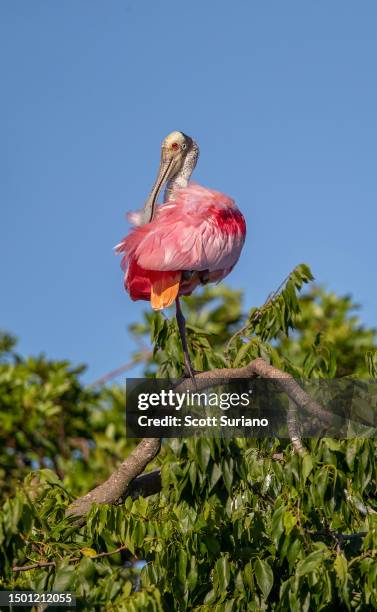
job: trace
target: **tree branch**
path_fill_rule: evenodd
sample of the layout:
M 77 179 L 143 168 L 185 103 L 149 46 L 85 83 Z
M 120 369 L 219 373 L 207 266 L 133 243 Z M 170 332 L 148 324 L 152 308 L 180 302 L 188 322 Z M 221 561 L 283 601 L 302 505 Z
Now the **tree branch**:
M 280 389 L 287 394 L 297 407 L 304 410 L 312 416 L 317 418 L 322 423 L 326 425 L 332 424 L 332 415 L 309 396 L 289 373 L 280 370 L 269 364 L 263 358 L 257 358 L 244 367 L 228 369 L 217 369 L 200 373 L 195 376 L 195 382 L 187 379 L 185 385 L 194 389 L 195 383 L 198 390 L 208 386 L 207 382 L 214 379 L 226 381 L 232 379 L 248 379 L 258 377 L 266 379 L 274 380 Z
M 69 507 L 67 513 L 69 515 L 82 515 L 87 513 L 90 509 L 93 503 L 102 504 L 116 504 L 121 503 L 124 498 L 128 488 L 132 481 L 144 471 L 146 467 L 160 451 L 161 441 L 157 438 L 150 439 L 143 439 L 131 453 L 110 476 L 105 482 L 95 488 L 86 495 L 75 500 Z
M 90 384 L 90 387 L 102 386 L 105 385 L 113 379 L 117 377 L 131 369 L 139 363 L 147 359 L 152 355 L 152 351 L 148 350 L 144 350 L 137 354 L 133 359 L 121 366 L 105 374 Z
M 159 492 L 161 489 L 161 472 L 159 468 L 140 475 L 131 482 L 127 490 L 127 495 L 129 495 L 134 499 L 140 496 L 147 497 L 154 494 Z
M 93 503 L 102 504 L 119 504 L 129 495 L 135 498 L 140 495 L 147 496 L 158 492 L 161 487 L 161 479 L 159 469 L 142 475 L 147 466 L 159 452 L 161 444 L 160 438 L 142 439 L 138 445 L 104 483 L 98 486 L 84 496 L 77 499 L 68 507 L 67 514 L 77 516 L 86 514 L 90 509 Z M 331 424 L 331 415 L 309 396 L 294 379 L 291 375 L 272 366 L 261 358 L 257 358 L 244 367 L 229 369 L 217 369 L 197 374 L 195 380 L 185 379 L 177 388 L 182 387 L 196 391 L 208 387 L 213 380 L 225 382 L 232 379 L 248 379 L 257 377 L 274 380 L 280 389 L 287 394 L 290 401 L 288 415 L 288 430 L 295 452 L 302 454 L 306 452 L 302 444 L 295 419 L 298 409 L 303 409 L 311 415 L 326 424 Z
M 308 529 L 304 529 L 306 533 L 313 536 L 323 537 L 323 536 L 332 538 L 341 545 L 345 542 L 355 540 L 359 540 L 365 537 L 369 533 L 366 531 L 361 531 L 356 533 L 346 534 L 341 533 L 331 530 L 324 530 L 316 531 Z
M 42 561 L 38 562 L 29 565 L 19 566 L 13 566 L 12 570 L 15 572 L 27 571 L 39 568 L 48 567 L 56 567 L 56 561 Z M 112 551 L 104 552 L 89 556 L 92 559 L 96 559 L 116 554 L 125 550 L 127 550 L 127 546 L 121 546 L 116 549 Z M 83 556 L 77 556 L 69 559 L 70 562 L 76 562 L 81 560 Z

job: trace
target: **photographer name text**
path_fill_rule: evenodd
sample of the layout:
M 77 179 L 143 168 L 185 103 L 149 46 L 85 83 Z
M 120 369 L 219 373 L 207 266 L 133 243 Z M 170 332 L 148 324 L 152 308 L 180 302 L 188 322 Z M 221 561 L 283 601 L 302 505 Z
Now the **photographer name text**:
M 240 428 L 253 427 L 268 427 L 269 423 L 268 418 L 249 418 L 244 416 L 238 417 L 230 417 L 226 415 L 216 416 L 211 416 L 199 417 L 191 415 L 187 415 L 183 418 L 178 416 L 168 415 L 161 417 L 149 417 L 146 415 L 140 415 L 137 420 L 139 427 L 165 427 L 169 428 L 188 427 L 202 428 L 213 427 L 236 427 Z

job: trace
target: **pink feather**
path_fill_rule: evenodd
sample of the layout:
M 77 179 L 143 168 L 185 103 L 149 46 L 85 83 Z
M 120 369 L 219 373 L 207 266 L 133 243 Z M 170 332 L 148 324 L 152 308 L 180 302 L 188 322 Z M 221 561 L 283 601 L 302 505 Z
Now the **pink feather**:
M 231 198 L 219 192 L 206 188 L 191 182 L 188 187 L 175 191 L 172 199 L 157 208 L 154 219 L 150 223 L 136 227 L 115 247 L 118 254 L 123 253 L 122 267 L 125 272 L 125 286 L 132 299 L 150 299 L 150 283 L 148 271 L 158 271 L 163 274 L 175 271 L 209 271 L 209 282 L 215 282 L 221 280 L 230 272 L 238 260 L 245 240 L 246 228 L 243 216 Z M 181 279 L 179 295 L 187 295 L 201 282 L 197 274 L 190 280 Z M 134 223 L 138 223 L 138 213 L 132 213 L 129 217 Z

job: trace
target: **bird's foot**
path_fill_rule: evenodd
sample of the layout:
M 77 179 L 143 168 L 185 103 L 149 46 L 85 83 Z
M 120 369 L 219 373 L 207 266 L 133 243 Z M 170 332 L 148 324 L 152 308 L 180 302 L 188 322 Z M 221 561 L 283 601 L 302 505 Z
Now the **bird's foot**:
M 202 373 L 202 371 L 193 369 L 192 367 L 188 368 L 185 365 L 183 376 L 185 378 L 190 378 L 194 380 L 195 376 L 198 374 Z
M 200 371 L 196 370 L 194 370 L 192 366 L 191 361 L 188 355 L 184 354 L 185 360 L 184 372 L 183 374 L 184 378 L 191 378 L 194 382 L 195 380 L 195 375 L 200 373 Z

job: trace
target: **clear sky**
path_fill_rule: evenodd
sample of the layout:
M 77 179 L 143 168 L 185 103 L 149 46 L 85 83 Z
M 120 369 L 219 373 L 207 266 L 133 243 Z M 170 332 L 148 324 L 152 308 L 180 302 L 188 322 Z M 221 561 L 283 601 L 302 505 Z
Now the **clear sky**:
M 233 196 L 248 220 L 248 238 L 240 262 L 228 280 L 233 287 L 244 287 L 247 307 L 260 304 L 298 262 L 309 263 L 317 280 L 340 293 L 350 292 L 363 306 L 362 319 L 377 327 L 376 253 L 377 203 L 377 75 L 377 3 L 373 0 L 290 1 L 218 0 L 180 2 L 176 0 L 67 0 L 63 2 L 18 0 L 0 3 L 0 57 L 1 79 L 0 112 L 0 272 L 1 276 L 0 325 L 20 337 L 20 349 L 25 353 L 46 352 L 47 356 L 88 363 L 87 382 L 126 362 L 133 348 L 126 326 L 137 319 L 146 303 L 132 303 L 123 291 L 121 270 L 112 248 L 128 231 L 124 212 L 141 207 L 150 189 L 158 166 L 161 139 L 172 130 L 182 130 L 197 139 L 202 152 L 194 180 Z

